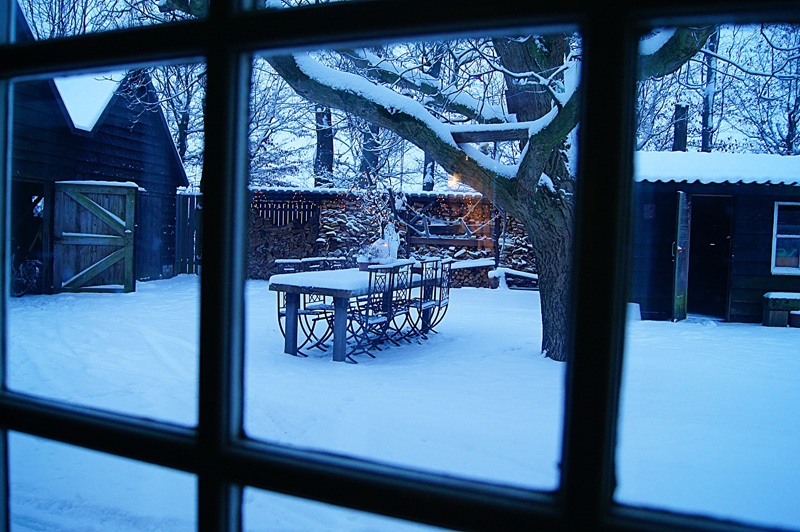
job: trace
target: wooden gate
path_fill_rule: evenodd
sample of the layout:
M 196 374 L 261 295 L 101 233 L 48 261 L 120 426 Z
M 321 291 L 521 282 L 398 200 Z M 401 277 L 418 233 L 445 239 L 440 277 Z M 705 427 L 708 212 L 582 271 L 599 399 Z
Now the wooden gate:
M 137 189 L 136 184 L 99 182 L 62 182 L 56 184 L 54 208 L 54 270 L 53 287 L 55 292 L 131 292 L 135 290 L 134 260 L 134 242 L 135 204 Z
M 186 193 L 178 193 L 176 197 L 176 229 L 175 274 L 199 274 L 202 258 L 202 196 L 198 194 Z

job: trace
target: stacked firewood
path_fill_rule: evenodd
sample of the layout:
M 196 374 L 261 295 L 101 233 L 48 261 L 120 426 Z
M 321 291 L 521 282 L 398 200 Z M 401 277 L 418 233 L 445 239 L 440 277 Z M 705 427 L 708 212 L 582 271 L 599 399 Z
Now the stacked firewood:
M 357 201 L 353 200 L 346 201 L 323 202 L 320 207 L 320 229 L 319 234 L 320 254 L 328 256 L 354 258 L 361 246 L 372 242 L 380 236 L 380 228 L 378 222 L 361 208 Z
M 249 233 L 249 248 L 248 279 L 268 279 L 274 270 L 275 260 L 281 258 L 294 258 L 311 257 L 316 255 L 315 245 L 316 225 L 314 221 L 310 220 L 304 224 L 296 223 L 283 226 L 274 226 L 270 220 L 260 217 L 255 213 L 251 213 Z
M 410 247 L 410 254 L 415 257 L 432 256 L 446 258 L 452 258 L 456 260 L 474 260 L 494 257 L 494 251 L 490 248 L 484 248 L 457 246 L 447 246 L 419 245 L 415 244 Z
M 500 262 L 502 266 L 516 270 L 533 273 L 536 271 L 535 260 L 531 243 L 529 238 L 522 224 L 512 217 L 508 216 L 506 220 L 505 242 L 501 242 L 501 252 Z
M 370 207 L 358 198 L 336 199 L 320 203 L 319 220 L 310 220 L 304 224 L 296 223 L 284 226 L 275 226 L 267 219 L 259 217 L 255 210 L 251 214 L 249 237 L 249 261 L 248 278 L 267 279 L 274 269 L 275 259 L 320 256 L 345 257 L 349 267 L 356 266 L 355 258 L 361 248 L 380 237 L 382 224 L 387 222 L 370 211 Z M 505 239 L 501 244 L 500 266 L 523 272 L 535 273 L 535 263 L 530 242 L 521 223 L 508 216 L 506 220 Z M 396 226 L 401 239 L 400 256 L 453 258 L 458 261 L 470 261 L 494 258 L 494 250 L 490 247 L 480 247 L 449 245 L 416 245 L 406 246 L 406 227 L 398 222 Z M 454 276 L 458 278 L 457 286 L 496 286 L 497 281 L 488 277 L 488 267 L 468 268 Z
M 460 268 L 452 270 L 452 277 L 451 286 L 454 288 L 468 287 L 487 288 L 495 288 L 500 284 L 497 279 L 489 277 L 489 272 L 494 269 L 494 265 L 474 267 Z

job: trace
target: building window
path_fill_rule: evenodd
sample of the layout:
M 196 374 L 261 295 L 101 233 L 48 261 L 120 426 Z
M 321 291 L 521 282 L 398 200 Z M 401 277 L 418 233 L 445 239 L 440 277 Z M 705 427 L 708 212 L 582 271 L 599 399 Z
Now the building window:
M 800 203 L 785 203 L 779 202 L 775 204 L 772 261 L 772 273 L 783 275 L 800 275 Z

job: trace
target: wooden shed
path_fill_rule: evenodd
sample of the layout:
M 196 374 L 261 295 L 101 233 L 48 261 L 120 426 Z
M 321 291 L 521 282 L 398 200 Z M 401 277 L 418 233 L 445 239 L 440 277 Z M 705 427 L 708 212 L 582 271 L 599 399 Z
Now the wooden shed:
M 639 304 L 643 319 L 684 319 L 688 313 L 715 317 L 735 322 L 761 322 L 764 294 L 768 292 L 800 292 L 800 157 L 721 153 L 641 152 L 636 154 L 633 218 L 632 286 L 630 300 Z
M 133 281 L 174 276 L 175 252 L 175 197 L 177 187 L 188 186 L 188 180 L 156 97 L 151 79 L 144 71 L 129 71 L 104 78 L 96 75 L 50 80 L 21 81 L 14 84 L 12 163 L 12 252 L 18 257 L 35 257 L 43 262 L 40 291 L 48 292 L 101 286 L 113 290 L 132 290 Z M 61 211 L 73 209 L 76 197 L 57 192 L 69 182 L 74 182 L 70 189 L 83 185 L 89 186 L 88 195 L 81 193 L 83 205 L 95 204 L 95 213 L 108 209 L 107 205 L 124 205 L 113 197 L 130 197 L 132 183 L 135 196 L 129 210 L 111 214 L 128 224 L 124 217 L 135 216 L 129 229 L 133 248 L 128 255 L 133 266 L 127 275 L 133 279 L 110 280 L 110 271 L 70 288 L 61 282 L 92 266 L 82 263 L 65 266 L 65 257 L 58 255 L 64 236 L 63 231 L 57 224 Z M 24 19 L 18 10 L 17 29 L 19 40 L 33 39 Z M 97 231 L 108 245 L 109 225 L 95 218 L 93 232 L 98 224 L 106 228 Z M 74 257 L 105 256 L 102 251 L 85 247 L 83 253 L 74 253 Z M 71 107 L 70 98 L 78 101 L 78 107 Z M 94 106 L 94 111 L 85 109 L 87 103 Z M 99 194 L 112 194 L 101 201 Z M 91 246 L 85 237 L 83 246 Z M 56 272 L 55 267 L 67 269 Z

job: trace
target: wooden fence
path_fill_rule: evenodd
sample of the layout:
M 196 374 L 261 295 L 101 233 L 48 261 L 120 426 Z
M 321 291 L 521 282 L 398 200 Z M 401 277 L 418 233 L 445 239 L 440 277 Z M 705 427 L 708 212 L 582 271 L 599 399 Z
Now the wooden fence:
M 491 203 L 471 197 L 467 198 L 422 195 L 411 199 L 415 210 L 432 214 L 443 223 L 426 226 L 423 233 L 410 231 L 406 239 L 408 245 L 422 246 L 472 248 L 467 257 L 488 255 L 484 250 L 492 250 L 496 264 L 501 260 L 499 241 L 505 224 Z M 319 236 L 319 229 L 327 229 L 321 225 L 320 205 L 324 202 L 348 205 L 347 198 L 339 192 L 327 191 L 313 191 L 304 193 L 288 191 L 269 192 L 254 190 L 250 203 L 250 214 L 257 218 L 251 221 L 278 227 L 294 226 L 301 228 L 310 222 L 317 229 L 315 238 Z M 177 194 L 176 247 L 176 274 L 187 273 L 199 273 L 202 253 L 200 248 L 201 232 L 202 195 Z M 331 245 L 336 249 L 345 249 L 350 243 L 337 241 Z M 357 203 L 350 207 L 359 209 Z M 413 226 L 416 220 L 408 220 Z M 277 250 L 277 256 L 284 256 Z
M 176 261 L 175 274 L 197 274 L 200 270 L 202 251 L 201 247 L 202 235 L 202 196 L 195 194 L 178 193 L 176 199 L 176 244 L 175 257 Z
M 201 243 L 202 237 L 202 195 L 183 193 L 178 193 L 176 200 L 176 247 L 175 256 L 176 260 L 175 269 L 176 274 L 188 273 L 193 274 L 199 273 L 202 255 Z M 304 224 L 310 220 L 319 220 L 319 206 L 318 202 L 297 199 L 289 200 L 269 200 L 256 194 L 251 201 L 250 209 L 261 218 L 269 220 L 274 226 L 285 226 L 294 223 Z
M 283 226 L 295 223 L 303 224 L 319 216 L 319 206 L 317 202 L 299 199 L 285 200 L 269 200 L 264 198 L 257 194 L 251 201 L 251 211 L 255 212 L 259 217 L 269 220 L 274 226 Z

